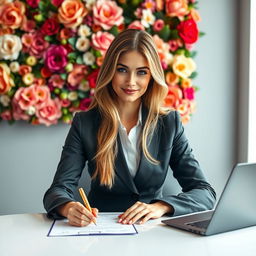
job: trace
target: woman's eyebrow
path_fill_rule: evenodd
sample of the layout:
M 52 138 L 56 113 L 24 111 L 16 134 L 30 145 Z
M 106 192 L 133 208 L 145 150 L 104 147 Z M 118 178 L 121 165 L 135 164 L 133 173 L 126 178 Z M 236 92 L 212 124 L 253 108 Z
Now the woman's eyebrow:
M 149 71 L 149 67 L 145 66 L 136 68 L 137 69 L 148 69 Z M 117 65 L 119 65 L 129 69 L 129 67 L 121 63 L 117 63 Z

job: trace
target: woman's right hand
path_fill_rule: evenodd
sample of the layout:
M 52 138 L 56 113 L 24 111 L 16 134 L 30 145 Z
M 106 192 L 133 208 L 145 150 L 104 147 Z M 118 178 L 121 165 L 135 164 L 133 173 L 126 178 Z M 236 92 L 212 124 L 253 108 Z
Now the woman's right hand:
M 96 208 L 92 208 L 92 213 L 83 205 L 79 202 L 77 202 L 71 201 L 73 202 L 68 202 L 60 206 L 58 210 L 60 214 L 68 219 L 70 225 L 77 226 L 79 227 L 86 226 L 93 222 L 96 222 L 96 220 L 98 213 L 98 209 Z

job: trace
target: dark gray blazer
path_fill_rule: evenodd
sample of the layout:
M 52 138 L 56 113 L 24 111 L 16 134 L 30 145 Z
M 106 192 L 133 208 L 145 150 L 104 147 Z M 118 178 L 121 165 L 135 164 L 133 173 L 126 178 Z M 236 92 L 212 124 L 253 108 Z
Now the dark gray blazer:
M 98 179 L 92 180 L 90 194 L 89 192 L 88 199 L 92 207 L 96 207 L 101 211 L 112 211 L 123 212 L 137 201 L 149 203 L 161 200 L 171 205 L 174 209 L 174 215 L 179 215 L 213 208 L 216 196 L 214 190 L 206 180 L 200 167 L 192 152 L 184 133 L 184 129 L 180 120 L 179 115 L 176 111 L 172 111 L 168 115 L 160 117 L 155 131 L 148 148 L 151 155 L 156 159 L 160 161 L 159 165 L 152 164 L 147 160 L 142 152 L 139 166 L 135 177 L 131 178 L 123 152 L 119 136 L 117 138 L 118 151 L 115 163 L 115 178 L 113 187 L 110 190 L 108 187 L 100 185 Z M 44 196 L 44 205 L 49 217 L 60 218 L 56 210 L 58 206 L 69 201 L 74 201 L 74 192 L 77 188 L 78 182 L 87 160 L 88 164 L 88 170 L 91 176 L 95 169 L 95 162 L 93 159 L 96 153 L 97 132 L 101 121 L 101 116 L 96 108 L 87 112 L 81 112 L 76 114 L 64 145 L 61 157 L 52 185 L 47 191 Z M 174 176 L 177 180 L 182 188 L 182 192 L 178 195 L 162 195 L 162 188 L 170 165 Z M 144 125 L 148 111 L 142 107 L 142 124 Z

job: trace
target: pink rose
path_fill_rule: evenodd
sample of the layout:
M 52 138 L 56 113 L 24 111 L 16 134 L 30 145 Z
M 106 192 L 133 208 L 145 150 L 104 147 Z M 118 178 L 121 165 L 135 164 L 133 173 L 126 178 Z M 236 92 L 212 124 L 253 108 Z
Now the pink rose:
M 170 51 L 174 52 L 175 51 L 180 47 L 184 46 L 183 45 L 182 40 L 180 39 L 174 39 L 176 40 L 171 40 L 168 42 L 170 47 Z
M 44 124 L 47 126 L 49 126 L 53 124 L 56 124 L 58 120 L 62 115 L 61 108 L 61 102 L 58 100 L 60 99 L 55 98 L 54 100 L 50 99 L 45 103 L 44 107 L 40 108 L 41 109 L 36 109 L 36 115 L 40 124 Z
M 24 111 L 28 110 L 29 108 L 30 107 L 35 105 L 37 101 L 36 92 L 35 93 L 35 88 L 34 86 L 30 86 L 28 87 L 20 87 L 16 92 L 14 96 L 14 100 L 17 104 L 20 109 Z
M 48 86 L 35 86 L 35 90 L 36 100 L 37 100 L 35 106 L 37 108 L 42 108 L 47 103 L 50 98 L 50 91 Z
M 187 0 L 166 0 L 166 11 L 167 15 L 172 17 L 177 16 L 185 16 L 189 11 L 188 9 Z
M 157 32 L 162 30 L 164 26 L 164 21 L 161 19 L 159 19 L 155 21 L 153 27 L 154 31 L 156 31 Z
M 184 98 L 190 100 L 194 100 L 195 98 L 195 91 L 194 87 L 191 87 L 183 89 Z
M 26 120 L 26 121 L 30 119 L 30 116 L 29 115 L 25 113 L 25 111 L 21 109 L 18 103 L 19 103 L 17 99 L 13 98 L 12 103 L 12 108 L 13 116 L 14 120 Z
M 68 52 L 67 52 L 66 48 L 61 45 L 51 45 L 45 53 L 45 64 L 48 69 L 52 72 L 62 72 L 67 64 L 68 60 L 67 61 L 67 56 Z
M 12 118 L 11 111 L 10 110 L 7 110 L 3 111 L 0 115 L 0 116 L 3 120 L 10 121 Z
M 60 88 L 60 89 L 63 88 L 65 81 L 59 76 L 61 75 L 55 74 L 53 75 L 52 75 L 48 81 L 48 85 L 49 87 Z
M 111 34 L 107 32 L 98 31 L 97 33 L 92 35 L 92 45 L 95 49 L 100 51 L 102 55 L 104 55 L 111 43 L 114 39 L 114 36 Z
M 33 8 L 37 8 L 40 1 L 41 0 L 26 0 L 27 4 Z
M 98 0 L 100 1 L 96 1 L 96 3 L 93 7 L 93 14 L 94 22 L 95 24 L 100 26 L 104 29 L 107 30 L 111 29 L 114 25 L 118 26 L 122 23 L 124 19 L 122 15 L 123 13 L 123 9 L 116 4 L 116 2 L 108 0 L 104 1 L 102 0 Z
M 49 47 L 49 43 L 48 42 L 44 40 L 44 36 L 42 33 L 38 32 L 30 32 L 32 33 L 24 34 L 22 37 L 22 42 L 24 46 L 23 51 L 30 54 L 31 55 L 36 57 L 37 58 L 42 58 L 46 49 Z
M 68 82 L 70 85 L 74 87 L 79 85 L 86 76 L 87 74 L 88 73 L 85 65 L 82 65 L 76 64 L 71 72 L 69 73 L 68 78 Z
M 133 21 L 128 27 L 128 29 L 136 29 L 143 30 L 144 32 L 145 28 L 141 23 L 140 21 L 136 20 L 137 21 Z

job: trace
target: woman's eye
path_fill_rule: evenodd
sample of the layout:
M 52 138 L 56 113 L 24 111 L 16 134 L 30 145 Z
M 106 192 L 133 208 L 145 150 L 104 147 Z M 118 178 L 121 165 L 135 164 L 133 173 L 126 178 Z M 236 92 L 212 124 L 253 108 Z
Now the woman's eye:
M 147 73 L 147 71 L 143 70 L 139 70 L 138 73 L 140 75 L 146 75 Z
M 126 72 L 126 69 L 121 67 L 120 67 L 116 69 L 118 70 L 117 71 L 122 73 Z

